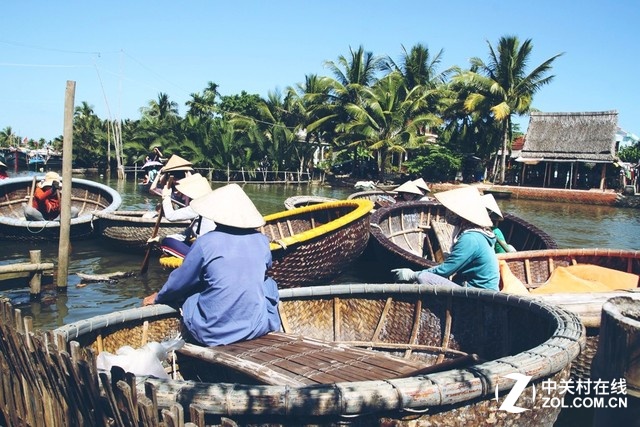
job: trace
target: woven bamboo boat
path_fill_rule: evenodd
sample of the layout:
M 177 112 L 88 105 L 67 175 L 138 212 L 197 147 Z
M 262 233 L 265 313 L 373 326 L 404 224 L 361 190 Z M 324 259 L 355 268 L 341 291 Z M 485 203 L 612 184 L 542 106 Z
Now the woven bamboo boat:
M 273 264 L 267 274 L 276 281 L 280 289 L 329 283 L 336 278 L 354 261 L 364 252 L 369 240 L 369 220 L 372 204 L 369 200 L 344 200 L 317 204 L 285 211 L 265 216 L 266 224 L 259 230 L 269 238 Z M 181 260 L 175 257 L 165 256 L 160 258 L 161 266 L 175 268 L 181 264 Z
M 489 419 L 492 425 L 552 426 L 561 408 L 541 404 L 547 399 L 559 397 L 559 388 L 545 388 L 540 385 L 546 380 L 559 383 L 569 378 L 569 366 L 584 344 L 583 328 L 575 314 L 542 302 L 479 290 L 443 288 L 433 285 L 360 284 L 311 287 L 281 290 L 279 310 L 284 330 L 254 340 L 218 347 L 202 347 L 189 343 L 177 351 L 177 379 L 161 380 L 150 377 L 138 377 L 134 383 L 139 394 L 154 389 L 159 407 L 168 407 L 177 402 L 186 408 L 193 404 L 207 415 L 207 424 L 218 424 L 222 416 L 239 424 L 300 425 L 335 425 L 340 422 L 355 425 L 485 425 Z M 149 341 L 160 341 L 175 336 L 180 329 L 177 311 L 167 306 L 156 305 L 117 312 L 69 324 L 52 331 L 58 342 L 75 342 L 75 349 L 90 349 L 96 354 L 102 351 L 113 353 L 122 346 L 140 347 Z M 516 403 L 523 408 L 536 408 L 516 414 L 503 413 L 498 409 L 515 382 L 505 376 L 514 373 L 531 376 L 531 382 Z
M 284 204 L 285 208 L 289 210 L 293 209 L 321 203 L 336 201 L 338 199 L 328 197 L 311 195 L 301 195 L 297 196 L 293 196 L 285 199 Z
M 601 249 L 564 249 L 542 250 L 500 254 L 498 258 L 506 261 L 511 272 L 528 288 L 535 288 L 547 281 L 555 269 L 577 264 L 591 264 L 640 275 L 640 251 Z M 572 375 L 577 378 L 589 379 L 591 363 L 597 349 L 600 326 L 602 305 L 609 299 L 613 297 L 627 295 L 631 292 L 639 292 L 640 288 L 635 290 L 604 292 L 598 293 L 572 293 L 538 294 L 532 296 L 537 299 L 560 306 L 577 314 L 587 329 L 586 348 L 580 355 L 572 367 Z
M 400 202 L 377 210 L 371 217 L 371 245 L 380 262 L 384 264 L 386 269 L 404 267 L 418 270 L 432 267 L 442 261 L 441 247 L 434 229 L 439 224 L 445 223 L 445 207 L 438 202 L 426 201 L 414 201 L 412 202 Z M 513 245 L 518 251 L 527 250 L 550 249 L 558 247 L 555 240 L 539 228 L 514 215 L 504 213 L 504 219 L 500 224 L 500 228 L 509 244 Z
M 395 191 L 375 190 L 369 190 L 367 191 L 359 191 L 356 193 L 352 193 L 347 196 L 347 200 L 362 199 L 370 200 L 375 203 L 381 200 L 389 201 L 394 200 L 396 193 Z
M 34 177 L 18 177 L 0 180 L 0 238 L 7 240 L 30 241 L 58 240 L 60 233 L 60 221 L 29 221 L 25 219 L 22 207 L 23 202 L 27 204 L 34 187 Z M 112 212 L 119 208 L 122 202 L 121 197 L 117 191 L 103 184 L 83 179 L 73 178 L 71 186 L 71 206 L 79 210 L 78 216 L 70 220 L 70 239 L 81 239 L 95 237 L 95 232 L 92 225 L 93 212 L 97 211 Z M 68 186 L 63 183 L 63 192 Z
M 119 210 L 110 212 L 94 212 L 94 224 L 100 237 L 106 242 L 116 248 L 132 252 L 143 252 L 148 248 L 147 240 L 152 237 L 157 218 L 149 218 L 143 217 L 148 211 L 136 211 Z M 161 240 L 168 235 L 180 233 L 184 231 L 189 225 L 191 221 L 178 221 L 172 222 L 164 218 L 160 222 L 156 236 Z

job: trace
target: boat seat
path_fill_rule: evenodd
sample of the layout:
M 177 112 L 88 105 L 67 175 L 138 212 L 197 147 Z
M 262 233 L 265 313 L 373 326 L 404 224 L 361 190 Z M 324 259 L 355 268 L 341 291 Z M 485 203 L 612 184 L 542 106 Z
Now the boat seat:
M 266 385 L 299 386 L 328 383 L 389 379 L 429 373 L 444 365 L 450 367 L 452 362 L 459 364 L 460 362 L 469 363 L 472 358 L 463 356 L 451 361 L 432 366 L 420 361 L 411 360 L 345 344 L 285 333 L 274 332 L 252 340 L 244 341 L 224 346 L 205 347 L 187 343 L 176 352 L 240 372 Z
M 446 222 L 436 221 L 435 220 L 431 222 L 431 227 L 438 243 L 439 247 L 435 252 L 435 262 L 442 263 L 451 251 L 451 248 L 453 244 L 453 240 L 456 230 L 455 226 Z

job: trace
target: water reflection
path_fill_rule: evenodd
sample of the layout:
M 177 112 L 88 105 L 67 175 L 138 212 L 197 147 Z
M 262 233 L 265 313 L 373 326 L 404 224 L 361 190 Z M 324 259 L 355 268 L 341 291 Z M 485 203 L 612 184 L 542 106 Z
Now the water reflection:
M 48 329 L 86 318 L 115 311 L 139 306 L 143 297 L 158 289 L 164 282 L 170 272 L 159 265 L 156 257 L 152 258 L 147 274 L 142 277 L 139 273 L 144 255 L 120 252 L 96 239 L 72 242 L 67 292 L 59 294 L 53 285 L 43 286 L 43 293 L 40 301 L 31 301 L 28 287 L 13 289 L 0 289 L 0 294 L 7 297 L 26 315 L 32 315 L 37 328 Z M 602 247 L 639 250 L 640 222 L 638 210 L 595 206 L 520 200 L 499 200 L 501 209 L 519 216 L 544 230 L 556 239 L 560 247 Z M 296 195 L 314 195 L 337 198 L 344 198 L 355 190 L 344 187 L 334 188 L 312 184 L 246 184 L 243 188 L 264 215 L 284 210 L 283 202 L 288 197 Z M 54 262 L 57 268 L 58 243 L 43 243 L 5 242 L 0 248 L 0 264 L 19 262 L 28 262 L 30 249 L 41 249 L 43 262 Z M 87 177 L 111 186 L 121 194 L 123 201 L 121 209 L 138 210 L 152 209 L 159 200 L 138 190 L 137 183 L 130 179 L 126 181 L 96 177 Z M 337 279 L 335 283 L 372 283 L 381 281 L 384 277 L 376 268 L 374 259 L 361 259 Z M 115 272 L 132 272 L 133 276 L 110 283 L 97 282 L 85 284 L 76 273 L 103 274 Z M 218 187 L 224 184 L 213 184 Z
M 580 247 L 592 247 L 636 250 L 640 249 L 640 219 L 637 209 L 563 203 L 549 203 L 541 201 L 519 200 L 503 200 L 498 203 L 504 211 L 514 214 L 537 226 L 556 239 L 559 247 L 575 248 Z

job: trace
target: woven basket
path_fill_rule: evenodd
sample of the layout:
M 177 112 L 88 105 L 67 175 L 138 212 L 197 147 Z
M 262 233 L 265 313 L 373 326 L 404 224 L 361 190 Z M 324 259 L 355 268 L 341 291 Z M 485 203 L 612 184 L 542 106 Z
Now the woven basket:
M 276 281 L 279 289 L 328 283 L 337 277 L 354 261 L 362 254 L 369 240 L 369 218 L 373 204 L 367 200 L 347 200 L 323 203 L 281 212 L 265 216 L 266 224 L 259 230 L 270 239 L 273 264 L 268 274 Z
M 569 366 L 584 344 L 583 329 L 578 318 L 570 312 L 541 302 L 490 292 L 458 288 L 442 288 L 430 285 L 359 284 L 352 285 L 321 286 L 281 290 L 280 311 L 284 332 L 314 339 L 336 342 L 349 347 L 365 348 L 431 365 L 440 362 L 445 355 L 477 354 L 481 360 L 466 367 L 381 381 L 358 381 L 295 387 L 286 387 L 245 383 L 195 382 L 186 378 L 178 380 L 157 380 L 150 378 L 136 382 L 140 393 L 148 384 L 155 387 L 160 407 L 167 407 L 177 400 L 185 407 L 195 403 L 207 414 L 228 417 L 238 423 L 315 424 L 333 424 L 345 419 L 362 426 L 388 422 L 394 425 L 458 425 L 463 418 L 468 425 L 480 425 L 497 414 L 496 388 L 503 398 L 515 383 L 504 376 L 516 372 L 530 376 L 536 392 L 532 393 L 531 387 L 522 393 L 517 406 L 536 409 L 502 417 L 500 425 L 528 426 L 553 425 L 560 408 L 542 407 L 545 399 L 559 397 L 559 391 L 542 387 L 541 382 L 547 380 L 559 383 L 569 378 Z M 157 341 L 174 336 L 178 332 L 177 313 L 166 305 L 156 305 L 104 315 L 66 325 L 53 331 L 64 342 L 77 341 L 81 347 L 111 351 L 122 345 L 140 346 L 151 340 Z M 213 367 L 198 370 L 204 375 L 217 370 Z M 177 364 L 183 369 L 188 361 L 179 359 Z M 305 355 L 299 355 L 294 359 L 303 364 Z
M 58 241 L 60 234 L 60 221 L 25 221 L 22 203 L 27 203 L 31 195 L 35 177 L 18 177 L 0 180 L 0 238 L 15 241 Z M 78 211 L 78 216 L 70 220 L 70 238 L 74 240 L 95 237 L 95 232 L 92 222 L 93 212 L 113 212 L 123 203 L 121 197 L 117 191 L 105 185 L 85 179 L 73 178 L 70 186 L 63 184 L 62 191 L 71 187 L 71 207 Z
M 435 235 L 430 225 L 433 221 L 444 222 L 446 208 L 441 204 L 434 201 L 413 201 L 411 202 L 401 202 L 379 209 L 372 214 L 370 222 L 371 226 L 371 245 L 380 262 L 384 264 L 387 269 L 404 267 L 419 270 L 431 267 L 437 264 L 437 253 L 440 249 Z M 503 231 L 508 243 L 513 245 L 519 251 L 535 249 L 548 249 L 557 247 L 555 240 L 542 230 L 518 217 L 505 213 L 499 228 Z
M 528 287 L 536 287 L 547 281 L 555 268 L 578 264 L 591 264 L 640 275 L 640 251 L 633 251 L 595 248 L 593 249 L 555 249 L 499 254 L 498 258 L 506 261 L 512 273 Z M 587 331 L 587 344 L 585 350 L 580 354 L 572 368 L 572 375 L 576 378 L 589 379 L 591 363 L 597 349 L 599 332 L 599 316 L 595 324 L 591 318 L 588 322 L 583 318 Z M 572 302 L 572 294 L 566 294 L 567 302 Z
M 299 196 L 293 196 L 285 199 L 284 203 L 284 207 L 289 210 L 316 204 L 335 201 L 338 199 L 328 197 L 309 195 L 301 195 Z
M 132 252 L 142 252 L 146 250 L 148 239 L 152 237 L 157 218 L 144 218 L 143 216 L 147 211 L 125 211 L 103 212 L 95 212 L 94 214 L 96 227 L 101 238 L 106 242 L 120 250 L 124 250 Z M 157 235 L 161 240 L 168 235 L 182 233 L 189 225 L 191 221 L 177 221 L 171 222 L 164 218 L 160 222 Z
M 279 289 L 324 284 L 329 283 L 336 278 L 354 261 L 364 252 L 369 240 L 369 220 L 372 204 L 369 200 L 345 200 L 317 204 L 285 211 L 265 216 L 266 225 L 258 229 L 269 238 L 273 264 L 267 274 L 277 282 Z M 164 256 L 159 261 L 164 268 L 175 268 L 181 265 L 182 259 Z

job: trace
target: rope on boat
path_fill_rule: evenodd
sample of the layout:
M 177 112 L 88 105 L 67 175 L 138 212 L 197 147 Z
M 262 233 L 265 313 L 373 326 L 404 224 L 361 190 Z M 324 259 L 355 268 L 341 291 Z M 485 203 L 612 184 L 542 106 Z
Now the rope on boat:
M 49 223 L 53 223 L 58 221 L 27 221 L 27 223 L 26 227 L 27 231 L 33 234 L 37 234 L 41 232 L 46 228 Z M 36 231 L 33 231 L 30 226 L 31 222 L 32 224 L 34 222 L 39 222 L 37 223 L 43 222 L 45 222 L 44 223 L 40 229 Z

